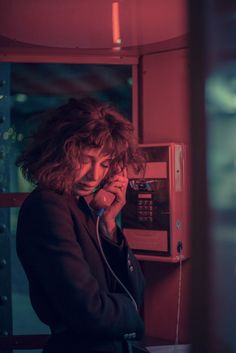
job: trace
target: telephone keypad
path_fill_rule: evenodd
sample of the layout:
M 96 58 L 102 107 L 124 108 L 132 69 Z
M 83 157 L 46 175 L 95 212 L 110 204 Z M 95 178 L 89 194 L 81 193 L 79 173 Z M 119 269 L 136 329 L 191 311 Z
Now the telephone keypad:
M 143 200 L 138 200 L 137 212 L 138 214 L 138 220 L 144 222 L 153 222 L 153 201 L 149 199 L 141 199 Z

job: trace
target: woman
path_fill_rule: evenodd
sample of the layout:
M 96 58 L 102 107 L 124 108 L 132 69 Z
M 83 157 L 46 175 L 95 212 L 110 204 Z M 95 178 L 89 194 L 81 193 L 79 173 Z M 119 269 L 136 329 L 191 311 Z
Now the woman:
M 18 158 L 17 165 L 20 166 L 26 179 L 37 186 L 24 202 L 20 210 L 17 229 L 17 252 L 28 278 L 32 305 L 39 318 L 50 327 L 52 333 L 43 353 L 76 353 L 111 352 L 117 353 L 132 352 L 132 343 L 142 337 L 144 328 L 138 310 L 142 301 L 143 289 L 143 278 L 140 268 L 116 222 L 116 218 L 124 205 L 127 183 L 126 166 L 131 165 L 137 169 L 142 166 L 134 141 L 132 124 L 108 105 L 99 103 L 92 99 L 77 100 L 72 98 L 67 104 L 51 112 L 38 131 L 26 151 Z

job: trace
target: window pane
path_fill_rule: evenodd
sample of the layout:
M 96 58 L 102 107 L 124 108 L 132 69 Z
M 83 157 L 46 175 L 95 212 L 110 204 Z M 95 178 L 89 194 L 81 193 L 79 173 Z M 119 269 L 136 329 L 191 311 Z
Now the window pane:
M 7 211 L 10 212 L 10 218 L 11 260 L 11 267 L 12 289 L 12 308 L 13 330 L 13 335 L 26 334 L 44 334 L 49 333 L 48 327 L 41 322 L 37 317 L 32 308 L 30 302 L 28 288 L 28 282 L 25 274 L 20 263 L 16 253 L 16 244 L 15 239 L 17 218 L 19 209 L 17 208 L 13 208 Z
M 9 145 L 10 180 L 10 192 L 27 192 L 32 190 L 32 186 L 24 180 L 21 173 L 15 166 L 15 161 L 17 157 L 27 144 L 28 138 L 40 123 L 41 113 L 45 111 L 59 106 L 67 102 L 69 98 L 73 97 L 77 98 L 88 95 L 103 101 L 108 101 L 114 105 L 130 120 L 132 120 L 132 69 L 131 65 L 102 65 L 72 64 L 22 64 L 16 63 L 11 65 L 11 109 L 10 126 L 4 133 Z
M 34 186 L 25 181 L 20 171 L 15 165 L 15 161 L 17 157 L 27 144 L 28 138 L 37 127 L 40 122 L 40 114 L 44 111 L 58 106 L 67 102 L 68 98 L 88 95 L 97 98 L 103 101 L 108 101 L 115 105 L 129 120 L 132 120 L 132 69 L 130 65 L 87 65 L 65 64 L 11 64 L 11 106 L 10 123 L 9 127 L 4 133 L 10 147 L 8 158 L 10 176 L 10 185 L 6 186 L 6 191 L 15 192 L 29 192 L 33 190 Z M 27 278 L 19 262 L 16 252 L 15 237 L 17 220 L 19 209 L 14 208 L 6 210 L 10 217 L 11 250 L 12 294 L 13 328 L 13 334 L 45 334 L 49 333 L 48 327 L 41 323 L 32 309 L 29 298 Z M 17 351 L 18 352 L 27 353 L 27 351 Z M 32 352 L 38 352 L 38 350 L 32 350 Z
M 235 277 L 236 273 L 236 239 L 235 235 L 236 227 L 236 54 L 235 37 L 236 23 L 234 2 L 220 0 L 218 1 L 208 1 L 209 10 L 208 14 L 207 53 L 208 75 L 206 79 L 206 91 L 207 143 L 209 204 L 209 211 L 210 250 L 209 254 L 210 262 L 210 286 L 209 291 L 210 313 L 210 328 L 212 344 L 211 351 L 228 352 L 236 353 L 236 340 L 235 336 L 236 320 L 236 303 L 235 299 L 236 285 Z

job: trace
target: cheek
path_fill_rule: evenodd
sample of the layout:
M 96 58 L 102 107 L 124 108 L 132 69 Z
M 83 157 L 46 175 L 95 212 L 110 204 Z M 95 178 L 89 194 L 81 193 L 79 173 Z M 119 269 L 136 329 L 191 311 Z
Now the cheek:
M 86 166 L 84 166 L 82 165 L 81 167 L 76 170 L 75 175 L 75 179 L 78 180 L 82 178 L 86 175 L 87 171 L 87 170 Z

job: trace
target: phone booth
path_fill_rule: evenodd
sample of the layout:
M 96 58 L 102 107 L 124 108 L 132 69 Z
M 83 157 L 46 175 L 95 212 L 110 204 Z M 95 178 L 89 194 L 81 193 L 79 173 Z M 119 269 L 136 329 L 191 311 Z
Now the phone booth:
M 122 216 L 124 231 L 141 264 L 146 281 L 145 299 L 142 313 L 146 328 L 146 345 L 155 347 L 161 342 L 173 343 L 190 343 L 189 320 L 189 283 L 191 259 L 188 222 L 189 166 L 187 160 L 189 148 L 188 80 L 187 5 L 184 0 L 149 1 L 143 0 L 120 0 L 52 1 L 26 2 L 22 0 L 8 1 L 0 0 L 0 11 L 3 15 L 0 24 L 0 74 L 1 174 L 0 185 L 1 239 L 0 278 L 11 278 L 0 289 L 0 352 L 9 352 L 13 349 L 40 348 L 48 333 L 44 326 L 40 326 L 32 313 L 24 314 L 20 310 L 28 306 L 23 276 L 14 252 L 14 233 L 18 211 L 22 201 L 30 190 L 14 165 L 13 158 L 21 148 L 22 135 L 27 134 L 30 125 L 34 126 L 38 123 L 30 118 L 32 114 L 37 115 L 43 107 L 54 107 L 69 96 L 84 94 L 111 100 L 124 112 L 134 125 L 138 141 L 148 154 L 148 176 L 142 182 L 134 176 L 130 176 L 130 188 L 127 199 L 126 212 Z M 22 316 L 31 318 L 23 326 Z M 130 217 L 129 209 L 135 210 L 135 218 Z M 33 345 L 31 339 L 35 334 L 38 338 Z M 10 251 L 12 264 L 10 268 Z

